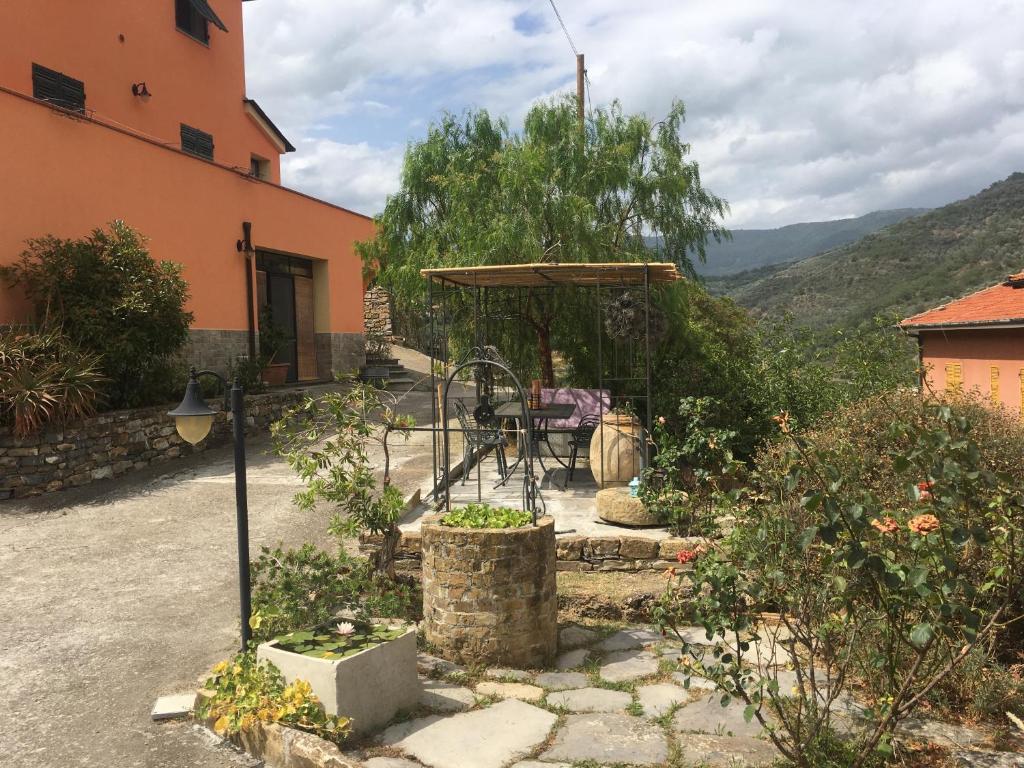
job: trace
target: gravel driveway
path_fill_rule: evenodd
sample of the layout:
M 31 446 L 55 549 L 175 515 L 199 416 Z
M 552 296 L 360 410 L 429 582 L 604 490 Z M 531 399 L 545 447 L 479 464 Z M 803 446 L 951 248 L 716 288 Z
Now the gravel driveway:
M 247 764 L 243 757 L 215 745 L 185 722 L 152 723 L 148 714 L 157 695 L 191 690 L 210 665 L 234 652 L 238 636 L 235 519 L 232 454 L 229 446 L 118 479 L 30 501 L 0 503 L 0 766 L 24 768 L 63 766 L 131 767 L 239 766 Z M 333 544 L 326 532 L 327 511 L 299 513 L 289 501 L 299 486 L 286 464 L 269 454 L 266 439 L 250 441 L 248 470 L 251 546 L 313 542 L 329 547 Z M 429 435 L 421 432 L 392 451 L 393 480 L 406 493 L 430 476 Z M 420 411 L 418 423 L 429 422 L 429 394 L 412 393 L 403 410 Z

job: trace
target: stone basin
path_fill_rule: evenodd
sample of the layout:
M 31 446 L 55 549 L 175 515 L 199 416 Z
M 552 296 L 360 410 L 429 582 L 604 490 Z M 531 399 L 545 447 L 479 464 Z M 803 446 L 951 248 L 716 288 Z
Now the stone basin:
M 662 524 L 655 514 L 647 510 L 640 498 L 631 496 L 629 487 L 614 487 L 602 489 L 596 493 L 596 506 L 598 517 L 606 522 L 621 526 L 634 527 L 657 526 Z

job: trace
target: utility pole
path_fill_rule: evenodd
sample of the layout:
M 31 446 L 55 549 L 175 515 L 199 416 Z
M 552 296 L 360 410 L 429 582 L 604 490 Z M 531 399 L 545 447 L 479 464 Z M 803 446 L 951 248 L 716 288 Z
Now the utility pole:
M 581 131 L 584 127 L 584 96 L 585 78 L 584 53 L 576 53 L 577 73 L 577 106 L 578 120 Z

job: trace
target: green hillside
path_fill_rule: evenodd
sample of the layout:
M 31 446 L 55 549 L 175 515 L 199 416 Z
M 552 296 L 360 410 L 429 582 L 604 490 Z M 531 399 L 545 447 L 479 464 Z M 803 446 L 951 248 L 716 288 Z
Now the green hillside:
M 929 209 L 897 209 L 872 212 L 859 217 L 828 221 L 800 223 L 773 229 L 736 229 L 731 231 L 731 239 L 718 243 L 708 243 L 706 263 L 694 263 L 698 275 L 721 276 L 770 265 L 802 259 L 852 242 L 892 224 L 926 212 Z
M 781 316 L 790 312 L 797 323 L 817 327 L 858 325 L 878 314 L 897 313 L 904 317 L 996 282 L 1008 274 L 1024 269 L 1024 173 L 1016 173 L 971 197 L 887 227 L 856 242 L 802 260 L 707 280 L 711 292 L 730 296 L 759 315 Z

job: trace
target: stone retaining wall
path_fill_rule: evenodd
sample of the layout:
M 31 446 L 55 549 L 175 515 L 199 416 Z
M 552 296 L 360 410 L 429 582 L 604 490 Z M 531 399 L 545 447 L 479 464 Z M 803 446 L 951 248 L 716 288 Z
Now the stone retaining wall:
M 704 540 L 698 537 L 682 538 L 673 537 L 657 540 L 623 533 L 622 535 L 594 537 L 576 536 L 559 537 L 556 541 L 556 566 L 558 571 L 622 571 L 633 572 L 654 570 L 662 571 L 670 567 L 679 567 L 675 556 L 680 550 L 694 547 Z M 404 532 L 396 554 L 398 569 L 406 572 L 419 570 L 421 563 L 421 533 Z M 367 536 L 361 540 L 361 548 L 364 553 L 370 553 L 379 547 L 379 537 Z
M 464 664 L 483 663 L 504 665 L 516 668 L 543 668 L 552 660 L 557 650 L 557 610 L 554 519 L 546 516 L 534 526 L 511 529 L 461 529 L 439 525 L 440 515 L 425 519 L 422 528 L 423 578 L 423 609 L 426 638 L 444 658 Z
M 152 464 L 191 454 L 230 441 L 230 415 L 220 411 L 215 417 L 211 434 L 198 446 L 194 447 L 182 440 L 175 430 L 173 419 L 165 414 L 173 405 L 165 405 L 103 413 L 59 428 L 50 428 L 24 440 L 16 439 L 10 429 L 0 427 L 0 499 L 28 497 L 84 485 L 101 479 L 116 477 Z M 290 406 L 299 402 L 306 395 L 302 389 L 246 396 L 247 430 L 264 430 Z M 221 410 L 222 398 L 209 398 L 210 407 Z
M 389 293 L 379 286 L 373 286 L 364 293 L 364 323 L 366 335 L 384 339 L 388 341 L 393 341 L 393 328 L 391 316 L 391 303 Z

